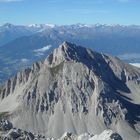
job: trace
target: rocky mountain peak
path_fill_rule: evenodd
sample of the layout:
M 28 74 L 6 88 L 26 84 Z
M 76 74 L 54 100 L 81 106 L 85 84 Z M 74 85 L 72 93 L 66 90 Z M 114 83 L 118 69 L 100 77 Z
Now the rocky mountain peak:
M 68 42 L 64 42 L 64 43 L 54 50 L 52 54 L 50 55 L 49 56 L 46 60 L 49 65 L 53 66 L 57 65 L 62 62 L 67 61 L 79 62 L 86 63 L 91 59 L 94 58 L 94 53 L 89 49 L 79 46 L 76 45 L 72 43 Z
M 13 78 L 8 81 L 4 86 L 0 88 L 0 112 L 8 112 L 8 117 L 15 127 L 25 130 L 29 130 L 35 133 L 37 132 L 49 137 L 59 138 L 66 132 L 70 132 L 78 135 L 87 132 L 93 134 L 98 134 L 108 128 L 116 131 L 126 140 L 131 139 L 138 140 L 140 131 L 140 117 L 140 100 L 139 102 L 140 95 L 140 71 L 139 69 L 124 63 L 120 60 L 114 57 L 92 51 L 91 50 L 68 42 L 65 42 L 52 52 L 45 61 L 35 63 L 31 68 L 19 73 Z

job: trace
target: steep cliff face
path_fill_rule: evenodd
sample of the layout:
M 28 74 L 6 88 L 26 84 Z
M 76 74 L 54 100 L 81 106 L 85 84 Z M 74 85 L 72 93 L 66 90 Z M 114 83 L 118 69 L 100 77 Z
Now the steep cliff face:
M 123 138 L 125 140 L 131 139 L 138 140 L 140 131 L 140 69 L 129 65 L 122 62 L 117 58 L 91 51 L 91 50 L 66 42 L 64 42 L 60 47 L 54 50 L 52 54 L 50 54 L 46 60 L 33 64 L 32 68 L 19 73 L 14 77 L 8 80 L 7 83 L 0 88 L 0 112 L 7 112 L 10 120 L 16 127 L 34 132 L 43 134 L 49 137 L 59 138 L 66 132 L 71 132 L 78 135 L 87 132 L 94 134 L 99 134 L 105 129 L 109 128 L 119 133 Z

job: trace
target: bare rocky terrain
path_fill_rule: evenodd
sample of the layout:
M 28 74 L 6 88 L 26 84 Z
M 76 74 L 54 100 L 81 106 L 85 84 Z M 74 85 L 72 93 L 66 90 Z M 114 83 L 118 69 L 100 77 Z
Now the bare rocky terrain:
M 0 124 L 0 140 L 123 140 L 121 136 L 117 133 L 112 131 L 113 130 L 106 130 L 99 135 L 95 135 L 87 133 L 82 134 L 78 136 L 79 135 L 73 134 L 69 132 L 64 133 L 61 137 L 57 139 L 53 138 L 46 138 L 45 136 L 38 134 L 36 134 L 29 132 L 16 128 L 14 128 L 12 123 L 5 119 L 1 119 Z
M 34 63 L 32 67 L 24 70 L 7 81 L 4 85 L 0 87 L 0 112 L 6 114 L 6 118 L 12 123 L 14 127 L 34 133 L 43 135 L 50 138 L 60 138 L 65 132 L 69 132 L 75 135 L 79 135 L 87 133 L 95 135 L 101 134 L 104 130 L 109 129 L 119 134 L 123 140 L 139 140 L 140 136 L 140 69 L 125 63 L 115 57 L 91 51 L 92 50 L 67 42 L 65 42 L 56 49 L 43 61 Z M 117 140 L 121 139 L 113 139 Z

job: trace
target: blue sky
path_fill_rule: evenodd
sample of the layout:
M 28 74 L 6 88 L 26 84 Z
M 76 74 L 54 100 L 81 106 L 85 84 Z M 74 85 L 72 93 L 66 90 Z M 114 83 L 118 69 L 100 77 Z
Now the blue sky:
M 121 24 L 126 25 L 135 24 L 140 25 L 140 20 L 139 16 L 140 12 L 140 0 L 0 0 L 0 24 L 8 23 L 19 24 L 26 24 L 41 23 L 64 24 L 69 24 L 82 23 L 93 24 L 97 23 L 106 24 Z

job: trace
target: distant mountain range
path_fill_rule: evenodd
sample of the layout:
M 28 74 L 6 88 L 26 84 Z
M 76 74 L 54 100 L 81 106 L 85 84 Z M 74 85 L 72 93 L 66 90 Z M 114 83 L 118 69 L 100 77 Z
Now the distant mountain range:
M 34 137 L 34 134 L 39 134 L 51 138 L 60 138 L 60 140 L 140 140 L 140 69 L 138 68 L 123 62 L 118 58 L 91 50 L 69 42 L 65 42 L 57 48 L 44 60 L 34 63 L 31 68 L 28 68 L 18 73 L 7 81 L 3 86 L 0 86 L 0 118 L 7 119 L 6 124 L 10 127 L 11 131 L 6 135 L 9 139 L 15 135 L 20 137 L 23 132 L 23 136 Z M 18 129 L 12 129 L 12 126 Z M 1 124 L 5 124 L 4 120 Z M 42 49 L 38 51 L 42 52 Z M 50 47 L 43 49 L 45 50 Z M 0 133 L 1 135 L 1 128 Z
M 130 26 L 112 25 L 104 25 L 100 24 L 90 25 L 83 24 L 67 25 L 57 26 L 59 25 L 45 24 L 35 24 L 24 26 L 18 25 L 14 25 L 7 23 L 7 24 L 0 26 L 0 83 L 4 80 L 8 79 L 8 77 L 14 74 L 21 69 L 31 65 L 34 62 L 45 58 L 50 52 L 64 41 L 69 41 L 77 44 L 82 45 L 97 51 L 114 55 L 119 57 L 123 60 L 130 63 L 140 63 L 140 26 L 136 26 L 134 25 Z

